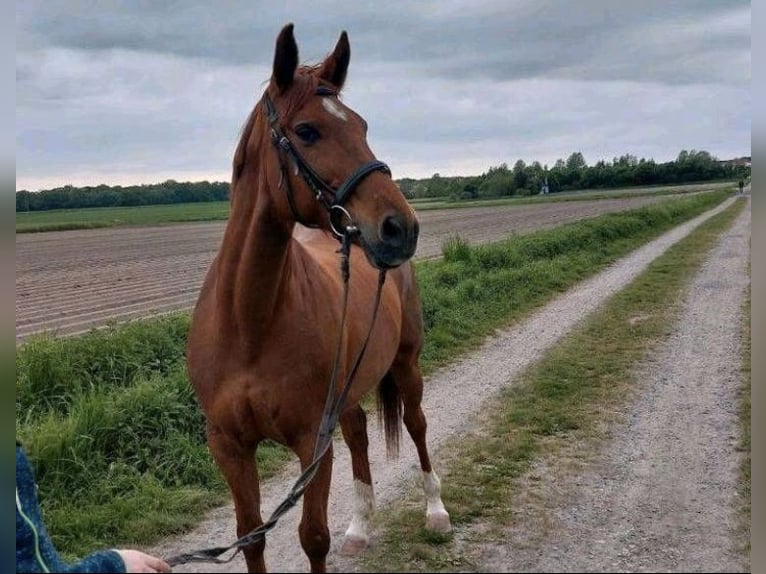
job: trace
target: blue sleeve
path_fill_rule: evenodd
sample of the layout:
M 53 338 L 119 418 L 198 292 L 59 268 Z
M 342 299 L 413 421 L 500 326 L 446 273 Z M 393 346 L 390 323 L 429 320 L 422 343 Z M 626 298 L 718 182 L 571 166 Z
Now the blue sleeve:
M 76 564 L 70 565 L 63 562 L 53 544 L 43 522 L 36 491 L 37 487 L 32 469 L 22 448 L 17 443 L 16 452 L 16 573 L 61 572 L 85 572 L 121 573 L 126 572 L 126 567 L 120 555 L 115 550 L 105 550 L 92 553 Z

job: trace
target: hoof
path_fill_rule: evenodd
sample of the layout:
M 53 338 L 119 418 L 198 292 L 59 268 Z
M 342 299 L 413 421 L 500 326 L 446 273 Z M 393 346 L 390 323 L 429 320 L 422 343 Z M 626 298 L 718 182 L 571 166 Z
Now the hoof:
M 368 541 L 363 538 L 346 536 L 339 553 L 344 556 L 357 556 L 363 553 L 366 549 L 368 545 Z
M 449 515 L 446 511 L 441 513 L 434 513 L 426 516 L 426 529 L 434 532 L 443 533 L 448 533 L 452 531 Z

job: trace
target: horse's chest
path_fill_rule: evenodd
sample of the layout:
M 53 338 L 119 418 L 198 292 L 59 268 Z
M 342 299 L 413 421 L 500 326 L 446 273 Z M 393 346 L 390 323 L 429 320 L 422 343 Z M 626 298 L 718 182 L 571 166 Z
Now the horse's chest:
M 364 343 L 369 325 L 362 325 L 360 320 L 342 327 L 337 317 L 331 316 L 323 318 L 304 313 L 292 315 L 273 323 L 267 336 L 259 347 L 258 356 L 254 362 L 256 376 L 266 384 L 302 388 L 306 381 L 324 380 L 323 390 L 330 379 L 335 358 L 339 353 L 341 373 L 349 369 Z M 386 312 L 379 313 L 368 347 L 358 373 L 361 385 L 367 387 L 367 379 L 377 382 L 385 373 L 393 359 L 398 338 L 392 337 L 390 326 L 383 328 L 391 321 Z

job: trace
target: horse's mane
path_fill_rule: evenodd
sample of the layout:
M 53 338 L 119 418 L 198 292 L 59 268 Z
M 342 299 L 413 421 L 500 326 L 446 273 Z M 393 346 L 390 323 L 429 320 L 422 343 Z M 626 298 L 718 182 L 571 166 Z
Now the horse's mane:
M 304 65 L 297 70 L 293 84 L 286 95 L 280 97 L 280 121 L 286 123 L 309 96 L 315 92 L 320 83 L 319 74 L 323 65 Z M 232 197 L 237 183 L 247 162 L 248 143 L 256 126 L 261 129 L 267 129 L 266 123 L 259 121 L 263 115 L 263 109 L 262 100 L 258 100 L 244 125 L 234 156 L 231 189 Z M 264 92 L 275 101 L 277 93 L 277 89 L 271 81 Z

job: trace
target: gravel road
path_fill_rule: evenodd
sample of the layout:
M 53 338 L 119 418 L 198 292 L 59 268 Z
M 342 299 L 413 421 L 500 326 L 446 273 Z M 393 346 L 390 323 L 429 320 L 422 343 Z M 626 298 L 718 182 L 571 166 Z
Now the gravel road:
M 748 278 L 745 272 L 749 253 L 750 214 L 749 199 L 732 198 L 717 208 L 678 227 L 548 304 L 522 323 L 498 333 L 475 352 L 450 367 L 432 374 L 426 382 L 423 405 L 428 420 L 430 449 L 434 452 L 445 440 L 472 427 L 483 402 L 537 360 L 580 321 L 639 274 L 655 258 L 705 220 L 735 201 L 748 201 L 748 209 L 706 267 L 689 297 L 690 306 L 678 335 L 668 347 L 668 355 L 647 368 L 648 388 L 624 432 L 607 449 L 603 463 L 611 471 L 595 470 L 592 477 L 573 477 L 561 500 L 559 538 L 544 540 L 519 553 L 512 537 L 507 547 L 486 549 L 487 568 L 494 571 L 579 569 L 611 571 L 615 568 L 657 569 L 742 568 L 724 549 L 731 545 L 727 536 L 737 469 L 731 453 L 737 438 L 734 392 L 739 361 L 736 349 L 739 307 Z M 384 442 L 375 425 L 370 425 L 370 459 L 378 507 L 394 499 L 419 475 L 412 441 L 403 440 L 399 460 L 386 461 Z M 358 569 L 354 560 L 339 556 L 337 551 L 351 514 L 351 469 L 347 448 L 341 443 L 336 444 L 333 480 L 329 505 L 330 529 L 333 540 L 327 566 L 333 571 L 347 572 Z M 165 557 L 198 548 L 230 543 L 235 531 L 233 507 L 225 506 L 210 513 L 200 526 L 184 536 L 167 540 L 147 550 Z M 267 540 L 266 561 L 271 572 L 307 572 L 308 563 L 300 548 L 296 529 L 300 514 L 297 508 L 285 516 Z M 298 474 L 296 465 L 289 465 L 285 472 L 262 485 L 263 512 L 266 517 L 289 489 Z M 234 572 L 247 570 L 239 557 L 227 566 L 187 565 L 176 567 L 177 572 Z M 594 546 L 603 560 L 587 561 Z
M 531 511 L 519 513 L 522 519 L 509 530 L 507 544 L 485 548 L 483 571 L 594 572 L 750 572 L 750 565 L 738 547 L 743 541 L 737 513 L 742 503 L 738 498 L 740 428 L 737 411 L 742 380 L 740 375 L 742 306 L 749 282 L 748 263 L 750 256 L 750 211 L 749 207 L 723 237 L 699 272 L 684 300 L 681 320 L 660 351 L 637 369 L 642 386 L 635 402 L 627 407 L 625 419 L 611 430 L 611 438 L 577 473 L 558 467 L 556 460 L 545 460 L 529 473 L 523 498 L 530 502 Z

